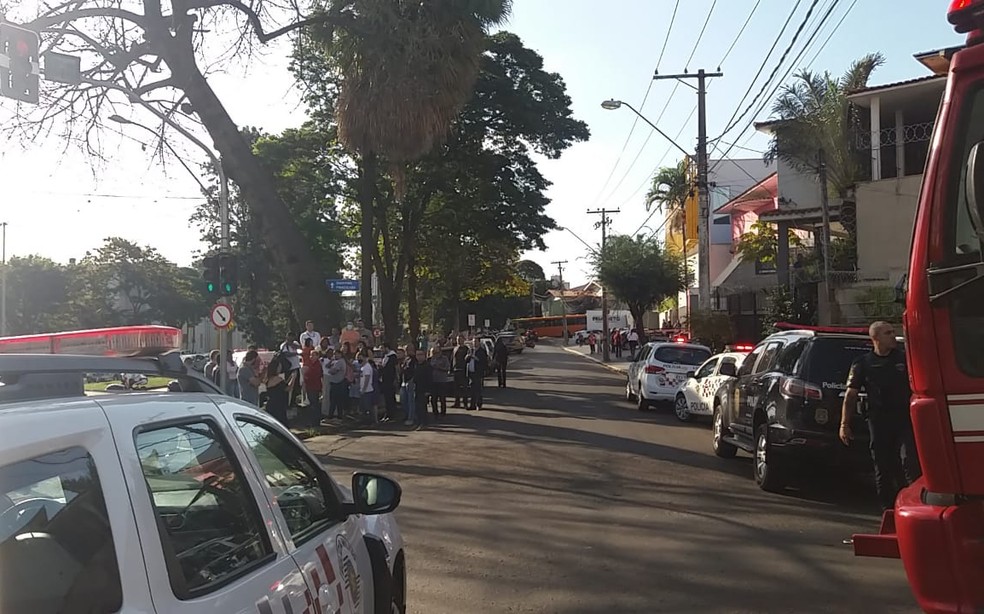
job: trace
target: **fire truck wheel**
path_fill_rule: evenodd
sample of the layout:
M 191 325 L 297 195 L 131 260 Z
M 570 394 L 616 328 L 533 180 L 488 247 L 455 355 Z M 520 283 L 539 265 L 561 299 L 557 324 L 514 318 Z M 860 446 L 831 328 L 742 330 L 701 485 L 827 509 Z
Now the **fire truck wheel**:
M 782 468 L 776 461 L 776 454 L 770 453 L 768 439 L 768 423 L 762 423 L 756 428 L 753 464 L 754 477 L 757 484 L 762 490 L 770 492 L 780 492 L 783 488 Z

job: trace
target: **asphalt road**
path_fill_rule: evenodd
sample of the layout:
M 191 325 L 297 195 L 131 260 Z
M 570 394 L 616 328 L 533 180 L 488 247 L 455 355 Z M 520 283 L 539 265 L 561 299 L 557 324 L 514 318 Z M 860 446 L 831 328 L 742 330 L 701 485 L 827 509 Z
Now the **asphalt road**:
M 717 459 L 711 451 L 708 424 L 680 424 L 668 409 L 640 412 L 624 401 L 623 378 L 561 348 L 542 345 L 513 360 L 509 390 L 486 387 L 486 407 L 478 413 L 450 409 L 445 422 L 419 431 L 398 425 L 311 439 L 306 442 L 343 482 L 348 471 L 370 469 L 399 479 L 405 494 L 397 515 L 406 540 L 409 575 L 409 612 L 428 614 L 460 614 L 504 612 L 604 613 L 611 612 L 917 612 L 899 561 L 858 558 L 841 541 L 853 532 L 877 529 L 877 506 L 866 482 L 820 473 L 809 478 L 810 488 L 778 496 L 760 491 L 751 480 L 751 458 Z

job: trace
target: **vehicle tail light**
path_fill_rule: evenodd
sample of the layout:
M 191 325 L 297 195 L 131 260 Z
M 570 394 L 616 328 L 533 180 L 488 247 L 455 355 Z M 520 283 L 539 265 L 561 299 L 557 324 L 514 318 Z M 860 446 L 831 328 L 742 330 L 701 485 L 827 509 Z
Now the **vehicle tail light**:
M 647 365 L 645 368 L 645 373 L 650 374 L 656 374 L 665 372 L 665 369 L 662 367 L 654 365 Z
M 733 347 L 736 352 L 744 352 L 751 351 L 754 347 L 750 344 L 738 344 Z
M 952 0 L 949 8 L 947 17 L 957 33 L 971 33 L 969 39 L 980 39 L 980 34 L 979 30 L 984 26 L 984 0 Z
M 674 338 L 674 342 L 677 343 L 685 343 L 687 339 L 683 336 L 678 336 Z
M 787 397 L 799 398 L 811 400 L 821 400 L 823 395 L 820 387 L 802 380 L 795 378 L 787 378 L 783 380 L 780 389 L 782 394 Z

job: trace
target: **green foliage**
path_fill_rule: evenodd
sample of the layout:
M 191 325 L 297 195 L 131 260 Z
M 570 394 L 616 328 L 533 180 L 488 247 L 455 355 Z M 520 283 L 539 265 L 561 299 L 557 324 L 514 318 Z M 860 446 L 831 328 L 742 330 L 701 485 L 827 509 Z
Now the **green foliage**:
M 813 324 L 814 315 L 811 311 L 809 303 L 799 299 L 786 286 L 780 285 L 766 291 L 767 299 L 765 312 L 762 318 L 762 335 L 766 336 L 778 331 L 774 324 L 781 322 L 797 323 L 808 325 Z
M 8 334 L 15 335 L 73 329 L 74 319 L 68 300 L 69 294 L 70 274 L 66 267 L 47 258 L 33 255 L 24 257 L 11 257 L 7 263 L 7 298 Z
M 725 346 L 734 342 L 734 332 L 731 319 L 728 314 L 720 311 L 706 310 L 696 310 L 691 312 L 689 320 L 689 325 L 693 338 L 711 347 L 714 352 L 721 352 Z
M 868 321 L 882 320 L 901 325 L 904 306 L 895 301 L 895 288 L 890 286 L 878 286 L 867 289 L 858 296 L 858 306 Z
M 617 235 L 608 238 L 605 248 L 592 258 L 597 277 L 610 293 L 626 305 L 641 329 L 644 313 L 669 297 L 675 295 L 687 286 L 682 260 L 674 254 L 664 251 L 657 239 Z
M 736 248 L 746 262 L 761 262 L 765 264 L 775 264 L 778 250 L 778 229 L 770 223 L 758 220 L 741 236 Z M 788 241 L 791 248 L 797 248 L 802 246 L 802 242 L 796 233 L 790 228 Z

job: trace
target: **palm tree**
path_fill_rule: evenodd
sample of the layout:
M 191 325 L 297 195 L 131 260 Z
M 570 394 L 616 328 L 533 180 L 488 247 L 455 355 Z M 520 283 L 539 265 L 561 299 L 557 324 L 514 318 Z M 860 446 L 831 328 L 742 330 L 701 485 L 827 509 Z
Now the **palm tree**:
M 654 176 L 650 187 L 645 198 L 646 208 L 648 212 L 654 205 L 658 211 L 663 212 L 668 216 L 671 231 L 683 235 L 686 216 L 685 210 L 686 202 L 693 192 L 694 184 L 690 176 L 689 163 L 687 159 L 682 159 L 676 166 L 662 167 Z M 686 238 L 681 239 L 681 247 Z
M 848 94 L 865 87 L 873 71 L 886 61 L 880 53 L 867 55 L 853 62 L 847 71 L 837 80 L 827 72 L 820 74 L 804 70 L 797 73 L 792 83 L 784 85 L 772 108 L 772 113 L 783 123 L 773 134 L 773 138 L 765 155 L 766 162 L 772 162 L 778 158 L 799 171 L 813 174 L 817 172 L 818 151 L 822 149 L 824 153 L 829 187 L 840 198 L 846 197 L 854 185 L 865 177 L 862 159 L 851 144 L 857 120 L 856 110 L 847 99 Z
M 401 201 L 405 193 L 406 164 L 424 157 L 444 141 L 452 124 L 472 94 L 485 45 L 487 29 L 505 21 L 511 9 L 511 0 L 431 0 L 425 3 L 408 0 L 350 0 L 352 21 L 345 27 L 329 29 L 329 52 L 340 79 L 336 112 L 340 142 L 360 156 L 358 198 L 361 210 L 361 287 L 370 288 L 374 263 L 371 255 L 378 249 L 373 220 L 385 219 L 386 203 L 377 198 L 380 161 L 387 166 L 393 179 L 395 197 Z M 388 332 L 394 327 L 397 311 L 391 286 L 380 273 L 381 289 L 386 297 L 383 308 Z M 369 292 L 362 292 L 361 315 L 368 323 L 372 317 L 372 298 Z

